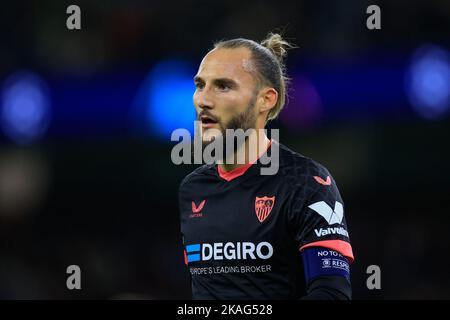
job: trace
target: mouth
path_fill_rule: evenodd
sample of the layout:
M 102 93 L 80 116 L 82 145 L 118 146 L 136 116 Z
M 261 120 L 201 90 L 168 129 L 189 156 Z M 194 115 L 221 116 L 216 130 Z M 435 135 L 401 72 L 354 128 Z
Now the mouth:
M 202 127 L 205 128 L 210 128 L 217 124 L 217 121 L 212 118 L 208 116 L 204 115 L 205 116 L 201 116 Z

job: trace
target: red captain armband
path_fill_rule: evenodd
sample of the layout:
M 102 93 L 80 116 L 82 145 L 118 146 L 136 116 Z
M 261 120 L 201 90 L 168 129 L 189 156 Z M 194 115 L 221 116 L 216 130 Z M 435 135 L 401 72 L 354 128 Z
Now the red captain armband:
M 336 251 L 341 254 L 347 258 L 350 264 L 354 261 L 354 258 L 352 249 L 351 244 L 347 242 L 342 240 L 322 240 L 324 241 L 320 241 L 309 243 L 304 245 L 299 248 L 299 251 L 303 251 L 305 248 L 314 247 L 318 247 L 330 249 Z

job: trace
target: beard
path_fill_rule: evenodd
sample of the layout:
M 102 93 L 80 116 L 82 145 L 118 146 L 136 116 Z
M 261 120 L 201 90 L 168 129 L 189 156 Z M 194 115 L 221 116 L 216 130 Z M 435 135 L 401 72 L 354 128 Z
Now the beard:
M 232 141 L 227 141 L 226 130 L 230 129 L 234 130 L 241 129 L 245 131 L 252 128 L 255 128 L 256 124 L 256 116 L 254 110 L 257 98 L 257 94 L 255 93 L 246 109 L 242 112 L 233 116 L 225 125 L 219 118 L 217 122 L 222 136 L 223 150 L 226 151 L 226 147 L 227 143 L 231 143 L 235 146 L 233 152 L 236 152 L 239 147 L 249 139 L 246 135 L 244 141 L 241 141 L 241 144 L 235 143 Z M 215 140 L 215 137 L 213 137 L 208 141 L 202 140 L 202 153 L 205 148 Z

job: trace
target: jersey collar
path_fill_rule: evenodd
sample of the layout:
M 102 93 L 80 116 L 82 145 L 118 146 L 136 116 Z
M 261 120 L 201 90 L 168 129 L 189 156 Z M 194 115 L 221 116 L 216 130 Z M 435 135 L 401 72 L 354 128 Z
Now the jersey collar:
M 227 181 L 230 181 L 242 175 L 254 164 L 262 157 L 262 155 L 268 151 L 272 144 L 272 139 L 271 139 L 266 149 L 259 155 L 257 159 L 252 162 L 241 167 L 239 167 L 230 171 L 227 171 L 223 170 L 218 164 L 217 167 L 218 175 L 223 179 Z

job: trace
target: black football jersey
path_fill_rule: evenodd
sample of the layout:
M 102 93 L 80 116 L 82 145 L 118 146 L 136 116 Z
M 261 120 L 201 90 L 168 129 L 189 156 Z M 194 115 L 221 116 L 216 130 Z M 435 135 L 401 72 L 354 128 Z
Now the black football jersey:
M 307 247 L 329 248 L 336 251 L 352 262 L 353 255 L 344 214 L 344 205 L 335 181 L 325 167 L 318 163 L 289 149 L 273 139 L 266 152 L 270 155 L 275 145 L 279 148 L 279 171 L 273 175 L 261 175 L 261 169 L 264 165 L 258 160 L 229 172 L 223 171 L 217 164 L 201 166 L 184 178 L 179 188 L 179 203 L 181 230 L 184 249 L 184 261 L 189 270 L 191 278 L 192 295 L 193 299 L 297 299 L 305 294 L 305 284 L 303 267 L 300 252 Z

